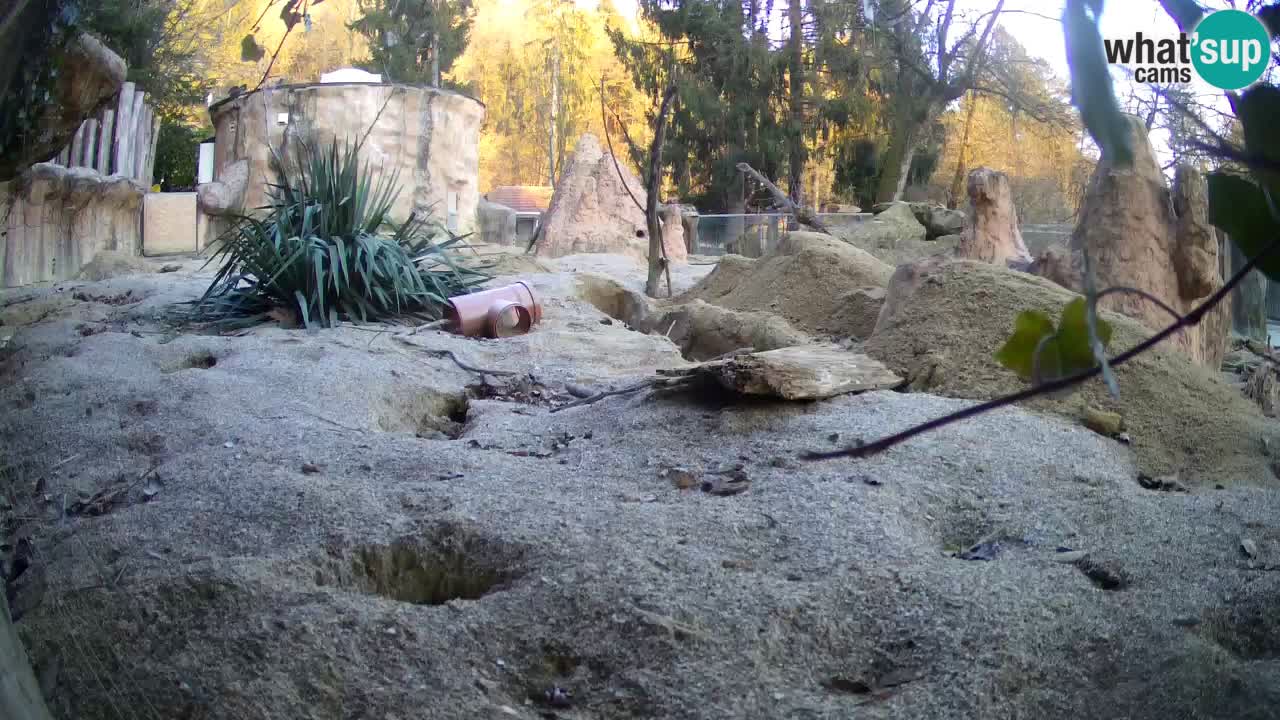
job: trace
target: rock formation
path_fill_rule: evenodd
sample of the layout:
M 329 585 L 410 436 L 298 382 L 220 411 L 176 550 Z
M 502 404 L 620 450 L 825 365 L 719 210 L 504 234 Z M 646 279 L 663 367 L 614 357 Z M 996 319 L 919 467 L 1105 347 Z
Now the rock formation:
M 1207 220 L 1207 190 L 1201 173 L 1187 166 L 1177 168 L 1172 194 L 1168 188 L 1140 117 L 1127 117 L 1135 148 L 1134 166 L 1124 169 L 1115 169 L 1105 157 L 1092 175 L 1069 252 L 1050 250 L 1037 261 L 1037 272 L 1071 289 L 1081 289 L 1082 250 L 1087 248 L 1098 288 L 1132 287 L 1149 293 L 1183 314 L 1220 287 L 1218 244 Z M 1229 308 L 1224 302 L 1200 323 L 1172 337 L 1167 343 L 1200 365 L 1217 369 L 1226 350 Z M 1133 317 L 1154 330 L 1165 326 L 1173 320 L 1165 310 L 1145 298 L 1129 293 L 1115 293 L 1101 300 L 1102 307 Z
M 834 224 L 831 230 L 834 236 L 850 244 L 870 252 L 885 251 L 891 254 L 898 249 L 905 247 L 910 248 L 925 242 L 928 234 L 926 228 L 918 221 L 909 204 L 904 202 L 894 202 L 886 205 L 871 219 L 861 219 L 855 222 Z
M 579 139 L 557 185 L 535 246 L 535 254 L 552 257 L 581 253 L 618 253 L 641 259 L 648 258 L 649 244 L 644 213 L 637 204 L 645 202 L 645 191 L 641 182 L 621 162 L 616 165 L 612 156 L 602 150 L 599 140 L 590 134 L 584 134 Z M 682 236 L 664 232 L 666 256 L 674 262 L 684 262 L 688 257 Z
M 32 167 L 18 179 L 8 184 L 8 191 L 0 184 L 0 219 L 4 219 L 5 207 L 11 202 L 4 240 L 0 286 L 11 287 L 73 278 L 100 251 L 118 251 L 135 255 L 141 252 L 140 204 L 147 188 L 124 176 L 103 176 L 88 168 L 68 168 L 49 163 L 42 163 Z
M 476 213 L 477 217 L 476 222 L 480 242 L 497 245 L 516 245 L 517 221 L 516 211 L 506 206 L 482 198 L 478 201 Z
M 1004 173 L 985 168 L 977 168 L 969 173 L 967 187 L 970 203 L 968 225 L 963 231 L 956 253 L 957 257 L 976 260 L 999 265 L 1030 263 L 1032 259 L 1022 239 L 1008 178 Z
M 33 164 L 50 159 L 68 145 L 74 134 L 87 117 L 103 102 L 117 93 L 126 77 L 126 65 L 123 59 L 92 36 L 82 33 L 68 43 L 59 59 L 59 75 L 47 107 L 32 109 L 43 114 L 37 125 L 39 132 L 33 137 L 23 138 L 23 145 L 14 152 L 0 152 L 0 181 L 9 180 Z M 16 24 L 6 23 L 6 31 L 0 38 L 8 44 L 18 41 L 8 33 L 21 27 L 26 15 L 39 13 L 40 3 L 31 3 L 21 13 Z M 46 32 L 45 27 L 38 27 L 34 32 Z
M 916 220 L 926 228 L 927 239 L 932 240 L 942 236 L 960 234 L 965 226 L 966 218 L 963 212 L 927 202 L 914 202 L 893 201 L 876 204 L 872 211 L 878 216 L 890 209 L 900 205 L 908 206 Z M 846 210 L 826 210 L 826 212 L 861 212 L 856 206 L 833 206 L 839 208 L 851 208 Z

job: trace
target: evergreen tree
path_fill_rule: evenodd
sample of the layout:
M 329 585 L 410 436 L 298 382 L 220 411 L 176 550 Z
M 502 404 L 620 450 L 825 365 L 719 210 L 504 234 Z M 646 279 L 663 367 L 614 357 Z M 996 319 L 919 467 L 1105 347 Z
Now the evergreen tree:
M 360 7 L 363 16 L 349 26 L 368 40 L 371 57 L 366 65 L 371 72 L 382 73 L 389 81 L 440 86 L 442 74 L 448 71 L 467 46 L 474 18 L 471 0 L 361 0 Z
M 746 185 L 735 165 L 745 161 L 769 177 L 777 177 L 786 166 L 788 142 L 785 112 L 787 57 L 771 48 L 767 33 L 771 4 L 750 0 L 744 5 L 741 0 L 640 0 L 642 13 L 657 29 L 662 40 L 656 44 L 631 41 L 619 31 L 611 31 L 616 50 L 640 90 L 651 97 L 659 98 L 670 77 L 676 76 L 677 93 L 665 147 L 664 162 L 677 168 L 677 182 L 701 208 L 735 213 L 746 210 Z

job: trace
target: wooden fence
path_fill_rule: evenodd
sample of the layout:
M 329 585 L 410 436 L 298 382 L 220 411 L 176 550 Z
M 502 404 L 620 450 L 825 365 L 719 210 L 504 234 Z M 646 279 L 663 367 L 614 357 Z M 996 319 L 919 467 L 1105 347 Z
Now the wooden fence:
M 125 82 L 114 102 L 95 117 L 86 120 L 76 132 L 72 141 L 52 162 L 62 166 L 91 168 L 103 175 L 121 175 L 131 178 L 148 188 L 152 185 L 156 146 L 160 125 L 160 118 L 146 102 L 147 95 L 131 82 Z

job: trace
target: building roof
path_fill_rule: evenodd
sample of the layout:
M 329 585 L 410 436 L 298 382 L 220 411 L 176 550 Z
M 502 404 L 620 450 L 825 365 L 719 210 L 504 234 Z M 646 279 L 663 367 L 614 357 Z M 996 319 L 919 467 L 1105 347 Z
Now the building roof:
M 498 186 L 486 193 L 486 199 L 490 202 L 506 206 L 518 212 L 531 212 L 535 213 L 545 211 L 549 206 L 553 190 L 550 186 Z

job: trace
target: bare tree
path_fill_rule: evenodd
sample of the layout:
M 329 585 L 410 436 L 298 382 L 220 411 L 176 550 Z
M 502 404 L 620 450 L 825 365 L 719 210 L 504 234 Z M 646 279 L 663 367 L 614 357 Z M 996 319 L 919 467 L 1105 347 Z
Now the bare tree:
M 956 0 L 928 0 L 918 15 L 905 0 L 892 0 L 882 3 L 879 24 L 887 28 L 885 35 L 897 76 L 897 84 L 893 94 L 890 138 L 876 195 L 878 202 L 899 199 L 905 187 L 912 162 L 924 138 L 925 130 L 935 122 L 947 105 L 979 85 L 980 71 L 997 21 L 1004 7 L 1004 0 L 998 0 L 994 9 L 975 18 L 953 43 L 951 37 L 956 25 Z M 931 25 L 935 28 L 932 34 L 927 32 Z

